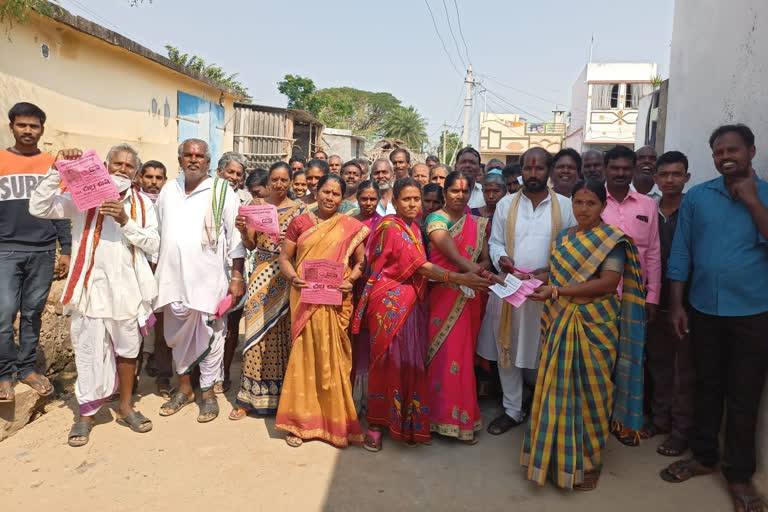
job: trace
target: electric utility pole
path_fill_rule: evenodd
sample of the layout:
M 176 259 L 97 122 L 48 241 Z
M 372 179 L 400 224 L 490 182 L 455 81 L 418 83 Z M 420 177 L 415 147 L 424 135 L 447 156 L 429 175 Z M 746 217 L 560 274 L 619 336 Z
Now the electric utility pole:
M 465 81 L 466 87 L 466 91 L 464 109 L 464 123 L 462 143 L 464 148 L 468 145 L 469 135 L 469 129 L 470 113 L 472 102 L 472 88 L 473 84 L 472 66 L 471 63 L 468 67 Z

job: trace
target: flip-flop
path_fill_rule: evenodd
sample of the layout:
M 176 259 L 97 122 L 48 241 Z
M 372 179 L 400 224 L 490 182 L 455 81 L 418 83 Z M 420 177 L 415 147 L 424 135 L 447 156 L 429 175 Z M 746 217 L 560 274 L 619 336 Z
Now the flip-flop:
M 212 421 L 218 417 L 219 411 L 218 403 L 216 397 L 211 397 L 207 398 L 203 398 L 200 408 L 199 414 L 197 420 L 200 423 L 206 423 Z M 211 417 L 206 417 L 210 415 L 214 415 Z
M 366 450 L 372 452 L 377 452 L 381 451 L 382 447 L 382 439 L 383 433 L 382 431 L 374 430 L 369 428 L 364 438 L 363 447 Z
M 669 436 L 664 442 L 657 447 L 657 453 L 664 456 L 675 457 L 681 456 L 688 448 L 688 441 L 674 436 Z
M 26 379 L 21 379 L 20 382 L 24 383 L 30 387 L 41 396 L 46 397 L 54 393 L 54 389 L 48 378 L 44 375 L 40 375 L 39 378 L 28 381 Z M 46 392 L 46 388 L 45 383 L 50 387 Z
M 156 388 L 157 394 L 166 399 L 169 399 L 172 391 L 173 390 L 170 381 L 170 379 L 166 378 L 156 378 Z
M 522 424 L 524 420 L 516 420 L 505 413 L 492 420 L 487 429 L 487 433 L 494 435 L 500 435 L 505 433 L 512 428 Z
M 170 416 L 177 413 L 184 407 L 190 403 L 194 402 L 194 397 L 192 398 L 188 397 L 185 393 L 177 392 L 172 396 L 170 400 L 164 403 L 161 407 L 159 412 L 160 416 Z M 164 409 L 169 409 L 171 412 L 165 412 Z
M 297 436 L 290 434 L 288 434 L 285 439 L 287 444 L 293 448 L 297 448 L 303 445 L 303 440 Z
M 244 409 L 236 408 L 232 410 L 228 416 L 229 419 L 233 421 L 238 421 L 246 417 L 248 412 Z
M 144 416 L 141 412 L 136 411 L 123 418 L 117 418 L 117 423 L 121 425 L 129 427 L 133 431 L 139 433 L 145 433 L 151 431 L 153 426 L 151 421 Z
M 68 444 L 72 447 L 80 447 L 86 445 L 89 441 L 89 435 L 93 425 L 92 422 L 78 422 L 73 424 L 72 428 L 68 434 Z M 85 437 L 85 440 L 73 440 L 77 437 Z
M 737 506 L 741 505 L 745 512 L 761 511 L 765 510 L 765 503 L 761 496 L 743 493 L 739 493 L 731 490 L 730 493 L 732 498 Z M 752 508 L 756 505 L 759 505 L 759 508 Z
M 672 483 L 681 483 L 695 477 L 709 474 L 714 472 L 715 468 L 707 468 L 704 470 L 700 469 L 699 463 L 694 458 L 690 458 L 677 461 L 671 464 L 660 472 L 660 477 L 667 482 Z

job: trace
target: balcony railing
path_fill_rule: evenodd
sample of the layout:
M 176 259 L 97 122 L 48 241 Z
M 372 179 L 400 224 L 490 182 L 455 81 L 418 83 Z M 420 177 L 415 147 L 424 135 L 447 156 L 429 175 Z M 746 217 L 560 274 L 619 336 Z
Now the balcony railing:
M 565 134 L 566 125 L 563 123 L 546 122 L 544 123 L 526 123 L 525 129 L 525 133 L 529 135 L 560 134 Z

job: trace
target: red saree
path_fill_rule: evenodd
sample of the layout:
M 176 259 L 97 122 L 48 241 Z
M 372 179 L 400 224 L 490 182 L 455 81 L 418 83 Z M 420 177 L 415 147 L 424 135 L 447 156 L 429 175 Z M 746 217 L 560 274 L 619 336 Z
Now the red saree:
M 353 326 L 353 332 L 357 334 L 362 326 L 367 326 L 371 339 L 368 391 L 368 424 L 387 428 L 393 438 L 408 442 L 426 442 L 430 441 L 429 424 L 429 411 L 426 400 L 427 390 L 425 363 L 427 329 L 424 303 L 426 280 L 415 271 L 427 261 L 420 232 L 416 224 L 406 225 L 404 221 L 395 215 L 388 215 L 378 225 L 368 247 L 369 277 L 362 295 Z
M 473 440 L 474 433 L 482 428 L 482 418 L 477 399 L 474 360 L 476 344 L 482 321 L 487 295 L 476 292 L 474 298 L 469 298 L 455 285 L 432 283 L 430 287 L 429 347 L 427 353 L 427 381 L 429 385 L 429 402 L 431 407 L 430 430 L 439 434 L 464 440 Z M 486 235 L 487 219 L 466 214 L 457 222 L 451 226 L 448 219 L 438 213 L 428 216 L 426 231 L 447 230 L 453 239 L 461 256 L 476 263 L 482 250 Z M 460 271 L 432 244 L 428 261 L 452 271 Z
M 345 447 L 351 442 L 362 442 L 363 436 L 353 402 L 350 375 L 352 364 L 351 344 L 347 331 L 352 313 L 352 294 L 346 294 L 340 306 L 306 304 L 300 301 L 300 292 L 291 287 L 290 298 L 293 341 L 274 426 L 303 439 L 322 439 L 338 447 Z M 369 229 L 353 218 L 339 214 L 316 225 L 314 214 L 304 214 L 293 219 L 286 232 L 286 239 L 297 242 L 295 268 L 301 276 L 303 260 L 324 259 L 344 263 L 346 276 L 350 272 L 348 261 L 355 249 L 368 235 Z

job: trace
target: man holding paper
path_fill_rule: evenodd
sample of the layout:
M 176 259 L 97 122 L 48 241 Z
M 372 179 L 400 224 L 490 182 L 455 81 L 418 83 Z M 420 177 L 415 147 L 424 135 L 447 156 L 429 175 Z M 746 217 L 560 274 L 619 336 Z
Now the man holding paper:
M 133 409 L 131 402 L 137 358 L 141 344 L 140 327 L 149 327 L 153 321 L 151 304 L 156 295 L 156 287 L 147 258 L 157 252 L 159 245 L 156 214 L 152 201 L 130 185 L 140 165 L 136 151 L 128 144 L 112 147 L 108 154 L 105 169 L 93 150 L 84 154 L 78 149 L 60 150 L 54 165 L 32 193 L 29 208 L 31 214 L 45 219 L 72 219 L 74 256 L 62 300 L 64 307 L 72 312 L 71 335 L 78 375 L 75 392 L 79 403 L 80 416 L 68 435 L 68 444 L 75 447 L 87 444 L 95 413 L 119 387 L 120 401 L 117 413 L 118 422 L 139 433 L 148 432 L 152 427 L 151 421 Z M 102 201 L 100 206 L 82 210 L 77 206 L 92 203 L 91 194 L 101 197 L 118 197 Z M 69 191 L 59 195 L 60 168 Z
M 209 422 L 217 417 L 219 410 L 213 387 L 216 382 L 223 379 L 223 367 L 225 319 L 215 316 L 218 306 L 229 293 L 233 304 L 238 304 L 245 292 L 243 274 L 245 251 L 235 223 L 239 201 L 227 181 L 209 176 L 210 154 L 208 143 L 198 139 L 188 139 L 179 146 L 179 163 L 183 172 L 178 179 L 163 188 L 157 202 L 160 231 L 163 238 L 156 274 L 159 294 L 154 308 L 163 310 L 165 342 L 171 347 L 179 380 L 179 390 L 161 408 L 160 414 L 168 417 L 196 399 L 189 374 L 199 364 L 202 401 L 198 422 Z M 227 257 L 232 258 L 232 273 L 228 275 Z
M 519 191 L 500 200 L 497 204 L 489 242 L 489 250 L 492 262 L 501 272 L 510 273 L 535 273 L 546 272 L 552 241 L 561 230 L 576 225 L 569 199 L 547 188 L 547 184 L 552 167 L 552 155 L 540 148 L 532 148 L 525 152 L 521 158 L 524 187 Z M 503 404 L 505 412 L 490 423 L 487 431 L 496 436 L 523 422 L 525 415 L 523 409 L 524 370 L 533 375 L 538 364 L 540 349 L 540 322 L 543 304 L 527 301 L 518 308 L 507 302 L 503 303 L 500 325 L 489 325 L 486 321 L 482 327 L 477 350 L 478 355 L 491 361 L 498 360 L 498 369 L 503 392 Z M 492 335 L 498 329 L 497 337 Z

